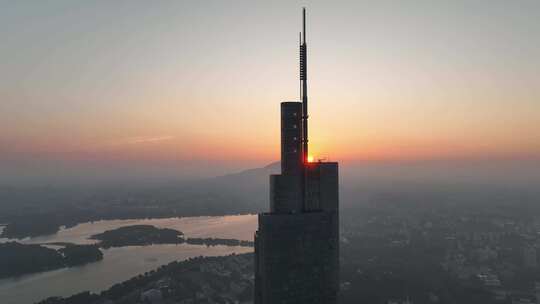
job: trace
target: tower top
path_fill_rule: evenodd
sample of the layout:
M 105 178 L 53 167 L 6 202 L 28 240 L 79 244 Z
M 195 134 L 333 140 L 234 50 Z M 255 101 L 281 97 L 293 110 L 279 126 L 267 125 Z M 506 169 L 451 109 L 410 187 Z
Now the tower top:
M 305 7 L 303 7 L 302 14 L 302 21 L 303 27 L 302 25 L 303 35 L 303 42 L 305 45 L 306 41 L 306 11 Z
M 303 151 L 303 162 L 306 163 L 308 162 L 308 110 L 307 77 L 307 55 L 306 32 L 306 11 L 305 6 L 302 11 L 302 30 L 300 42 L 300 78 L 301 96 L 303 108 L 302 113 L 302 127 L 303 135 L 302 133 Z

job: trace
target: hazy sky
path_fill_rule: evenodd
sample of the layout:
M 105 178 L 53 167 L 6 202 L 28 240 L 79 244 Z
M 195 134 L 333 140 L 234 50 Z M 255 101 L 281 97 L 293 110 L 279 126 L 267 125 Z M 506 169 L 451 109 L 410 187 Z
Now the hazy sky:
M 150 174 L 149 167 L 173 175 L 179 173 L 205 175 L 277 160 L 279 156 L 279 101 L 298 99 L 298 35 L 302 5 L 308 8 L 308 31 L 310 114 L 310 145 L 315 157 L 328 157 L 334 160 L 373 160 L 540 159 L 540 1 L 308 1 L 260 1 L 18 1 L 0 0 L 0 166 L 12 176 L 74 172 L 97 175 L 100 170 L 130 170 L 126 174 Z

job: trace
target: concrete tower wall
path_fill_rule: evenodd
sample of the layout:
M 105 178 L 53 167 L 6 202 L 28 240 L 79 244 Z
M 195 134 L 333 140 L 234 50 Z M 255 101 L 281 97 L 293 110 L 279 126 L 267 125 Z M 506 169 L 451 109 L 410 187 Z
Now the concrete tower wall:
M 305 209 L 307 211 L 313 211 L 317 210 L 328 211 L 338 211 L 339 193 L 338 185 L 339 181 L 338 174 L 338 163 L 334 162 L 315 162 L 306 164 L 307 182 L 306 186 L 307 190 L 306 204 Z
M 255 303 L 260 304 L 337 304 L 338 283 L 336 279 L 337 273 L 335 269 L 338 262 L 336 258 L 338 244 L 335 239 L 332 229 L 327 229 L 334 224 L 334 214 L 320 211 L 296 214 L 259 214 L 259 227 L 255 239 Z
M 302 195 L 301 178 L 297 175 L 270 175 L 270 213 L 297 213 L 302 211 Z
M 281 166 L 283 175 L 301 175 L 303 166 L 302 139 L 302 102 L 281 102 Z
M 339 184 L 338 163 L 334 162 L 316 162 L 306 164 L 306 190 L 305 211 L 309 213 L 314 212 L 319 212 L 324 213 L 327 218 L 324 228 L 328 233 L 326 241 L 329 248 L 327 253 L 330 258 L 326 263 L 328 267 L 325 270 L 325 279 L 327 291 L 332 294 L 337 295 L 339 287 Z M 337 303 L 329 301 L 328 303 Z
M 271 175 L 270 180 L 270 213 L 259 214 L 259 226 L 255 238 L 255 304 L 281 303 L 300 304 L 336 304 L 339 287 L 339 206 L 338 163 L 315 162 L 317 163 L 305 163 L 306 195 L 304 202 L 302 192 L 302 178 L 297 175 Z

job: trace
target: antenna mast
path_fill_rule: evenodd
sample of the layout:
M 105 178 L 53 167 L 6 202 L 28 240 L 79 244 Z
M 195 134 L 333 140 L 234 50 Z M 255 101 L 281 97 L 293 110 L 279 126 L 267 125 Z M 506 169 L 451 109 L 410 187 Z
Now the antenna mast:
M 304 163 L 307 163 L 308 157 L 308 106 L 307 83 L 307 56 L 306 33 L 306 10 L 304 6 L 302 13 L 302 31 L 300 45 L 300 74 L 302 105 L 303 110 L 302 121 L 302 126 L 303 134 L 302 138 L 303 142 L 303 159 Z

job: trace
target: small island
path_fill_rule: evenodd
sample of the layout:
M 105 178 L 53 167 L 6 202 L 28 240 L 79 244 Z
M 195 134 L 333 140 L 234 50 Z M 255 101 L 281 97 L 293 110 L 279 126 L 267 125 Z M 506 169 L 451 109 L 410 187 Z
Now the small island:
M 93 262 L 99 261 L 103 259 L 103 254 L 97 245 L 85 245 L 67 244 L 62 248 L 57 251 L 63 256 L 64 265 L 68 267 L 78 266 Z
M 184 238 L 184 234 L 180 231 L 167 228 L 159 228 L 149 225 L 134 225 L 117 228 L 113 230 L 109 230 L 99 234 L 91 235 L 91 239 L 99 240 L 97 245 L 103 248 L 130 246 L 143 246 L 157 244 L 180 244 L 184 243 L 194 245 L 217 246 L 215 245 L 254 247 L 254 242 L 234 239 L 208 238 Z
M 88 245 L 83 245 L 61 242 L 38 244 L 24 244 L 16 242 L 0 243 L 0 279 L 15 276 L 58 269 L 65 267 L 72 267 L 98 261 L 103 259 L 103 254 L 100 248 L 107 249 L 113 247 L 136 246 L 144 246 L 156 244 L 181 244 L 215 246 L 234 246 L 253 247 L 254 243 L 250 241 L 219 238 L 185 238 L 181 231 L 167 228 L 160 228 L 150 225 L 131 225 L 93 235 L 89 239 L 99 240 L 96 244 Z
M 103 254 L 96 245 L 81 245 L 67 244 L 58 250 L 35 244 L 23 244 L 15 242 L 8 242 L 6 243 L 0 243 L 0 278 L 2 278 L 52 270 L 61 268 L 81 265 L 103 259 Z
M 101 241 L 97 244 L 104 248 L 128 246 L 140 246 L 156 244 L 176 244 L 183 243 L 184 241 L 182 232 L 173 229 L 163 228 L 159 228 L 149 225 L 134 225 L 132 226 L 127 226 L 118 228 L 113 230 L 109 230 L 99 234 L 93 235 L 89 238 Z

